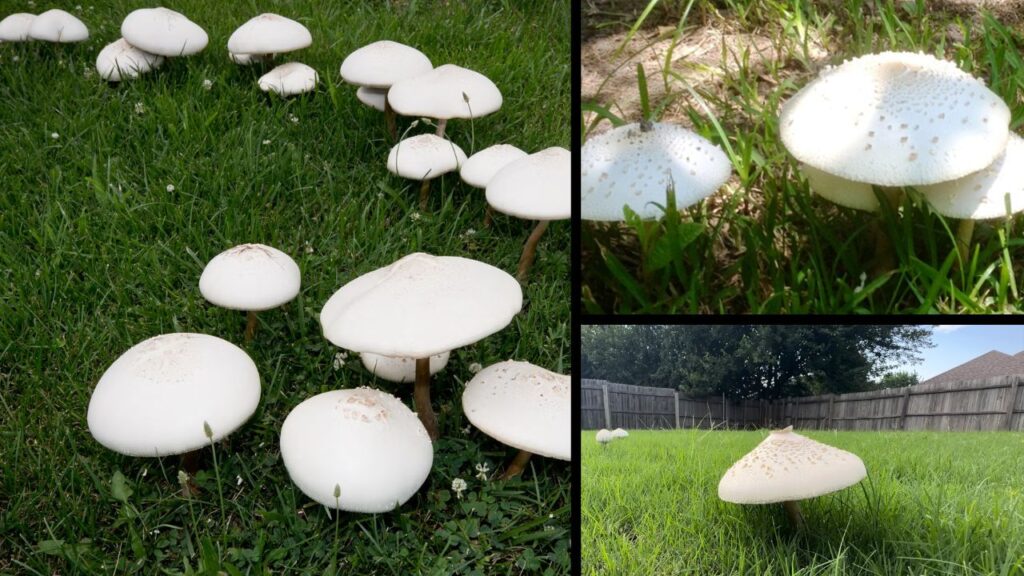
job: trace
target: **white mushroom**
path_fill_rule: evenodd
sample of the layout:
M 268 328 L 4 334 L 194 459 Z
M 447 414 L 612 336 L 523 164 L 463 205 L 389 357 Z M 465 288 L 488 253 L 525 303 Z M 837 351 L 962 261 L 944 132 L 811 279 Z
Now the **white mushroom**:
M 507 144 L 496 144 L 479 151 L 467 158 L 460 169 L 460 177 L 467 184 L 476 188 L 486 188 L 489 181 L 504 167 L 513 161 L 525 158 L 528 154 L 515 146 Z
M 0 20 L 0 41 L 11 42 L 24 42 L 30 40 L 29 31 L 32 23 L 36 16 L 29 13 L 14 13 Z
M 164 57 L 147 53 L 132 46 L 122 38 L 106 46 L 99 52 L 96 62 L 96 68 L 100 77 L 109 82 L 119 82 L 126 79 L 133 79 L 163 64 Z
M 137 9 L 126 16 L 121 25 L 121 34 L 128 43 L 146 52 L 168 57 L 186 56 L 202 51 L 208 43 L 208 35 L 201 27 L 182 14 L 162 7 L 147 9 Z
M 572 429 L 571 382 L 569 376 L 555 373 L 527 362 L 507 361 L 491 365 L 478 372 L 466 386 L 462 398 L 463 410 L 470 422 L 486 434 L 505 444 L 520 450 L 501 477 L 508 478 L 521 473 L 532 454 L 564 460 L 571 460 Z
M 353 351 L 416 359 L 416 380 L 414 398 L 418 414 L 433 439 L 438 437 L 437 421 L 430 404 L 428 360 L 431 356 L 471 344 L 504 328 L 522 308 L 522 289 L 515 279 L 498 268 L 471 259 L 415 253 L 404 257 L 388 266 L 366 273 L 343 286 L 326 302 L 319 316 L 325 337 L 335 345 Z
M 32 20 L 28 30 L 29 39 L 61 43 L 72 43 L 86 41 L 90 35 L 85 24 L 75 16 L 65 11 L 58 9 L 52 9 L 38 15 Z
M 312 37 L 308 29 L 302 24 L 294 20 L 272 13 L 264 13 L 250 19 L 234 31 L 227 42 L 230 60 L 239 64 L 269 61 L 273 55 L 301 49 L 312 45 Z
M 798 501 L 838 491 L 857 483 L 866 476 L 866 469 L 860 458 L 849 452 L 820 443 L 793 432 L 791 427 L 774 431 L 752 451 L 738 461 L 723 475 L 718 488 L 719 497 L 724 501 L 741 504 L 765 504 L 782 502 L 793 524 L 799 526 L 803 521 Z
M 380 89 L 365 87 L 359 87 L 356 92 L 357 99 L 364 104 L 377 110 L 383 112 L 389 109 L 386 101 L 387 93 L 387 89 Z
M 282 425 L 280 443 L 281 457 L 292 480 L 303 493 L 324 506 L 359 513 L 380 513 L 395 509 L 412 497 L 429 475 L 433 458 L 432 444 L 423 426 L 410 409 L 392 395 L 377 390 L 364 388 L 328 391 L 303 401 L 290 412 Z
M 499 110 L 502 102 L 502 94 L 493 82 L 478 72 L 450 64 L 445 64 L 432 70 L 408 79 L 399 81 L 392 85 L 388 93 L 388 100 L 396 112 L 405 116 L 423 116 L 440 120 L 436 134 L 442 137 L 448 119 L 459 118 L 478 118 Z
M 257 325 L 256 312 L 275 308 L 293 299 L 299 292 L 301 280 L 299 267 L 291 257 L 276 248 L 260 244 L 242 244 L 222 252 L 209 261 L 202 273 L 199 282 L 200 291 L 206 300 L 220 307 L 247 312 L 246 342 L 251 341 Z
M 362 47 L 349 54 L 341 64 L 340 73 L 345 82 L 361 87 L 357 92 L 357 97 L 361 102 L 384 112 L 389 132 L 393 140 L 397 140 L 397 128 L 395 122 L 395 115 L 387 99 L 388 89 L 398 81 L 418 76 L 433 69 L 433 65 L 427 56 L 415 48 L 388 40 L 380 40 Z
M 460 147 L 449 140 L 432 134 L 422 134 L 401 140 L 390 150 L 387 162 L 387 168 L 392 173 L 408 179 L 422 181 L 420 192 L 420 209 L 424 211 L 427 207 L 430 180 L 449 172 L 456 171 L 462 163 L 466 161 L 466 155 Z
M 517 278 L 524 279 L 534 259 L 537 245 L 551 220 L 569 219 L 571 215 L 571 154 L 566 148 L 552 147 L 508 163 L 491 178 L 486 187 L 486 198 L 489 205 L 499 212 L 526 219 L 539 221 L 525 243 L 517 269 Z
M 376 376 L 385 380 L 398 383 L 416 382 L 416 362 L 414 358 L 386 356 L 367 352 L 363 352 L 359 355 L 365 368 Z M 450 354 L 448 351 L 431 356 L 429 360 L 429 374 L 432 376 L 445 368 L 449 360 Z
M 674 191 L 676 207 L 665 206 L 665 210 L 685 208 L 709 196 L 724 184 L 731 172 L 731 164 L 723 151 L 711 142 L 683 127 L 665 123 L 643 123 L 624 125 L 588 139 L 581 149 L 581 219 L 598 221 L 624 221 L 624 205 L 644 219 L 660 218 L 664 212 L 655 204 L 664 205 L 670 188 Z
M 289 62 L 276 67 L 261 77 L 258 81 L 260 88 L 265 92 L 273 92 L 286 97 L 309 92 L 315 89 L 318 82 L 318 75 L 314 69 L 304 64 L 296 62 Z
M 617 428 L 611 432 L 613 439 L 625 438 L 629 436 L 629 433 L 625 430 L 621 428 Z
M 596 433 L 595 437 L 597 442 L 603 446 L 605 446 L 611 442 L 615 439 L 611 432 L 606 429 L 601 429 Z

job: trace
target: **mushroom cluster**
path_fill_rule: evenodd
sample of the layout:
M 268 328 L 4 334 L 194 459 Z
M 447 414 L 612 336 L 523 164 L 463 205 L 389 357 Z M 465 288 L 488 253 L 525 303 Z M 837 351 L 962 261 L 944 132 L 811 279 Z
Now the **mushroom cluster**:
M 859 57 L 822 71 L 819 76 L 782 105 L 779 121 L 782 142 L 798 162 L 813 192 L 835 203 L 860 210 L 877 211 L 882 208 L 872 186 L 881 187 L 883 197 L 894 203 L 899 187 L 914 186 L 935 211 L 947 217 L 962 219 L 957 236 L 962 259 L 966 259 L 975 220 L 1005 217 L 1024 209 L 1024 181 L 1020 177 L 1024 153 L 1019 137 L 1009 132 L 1010 112 L 1005 102 L 982 82 L 951 63 L 923 53 L 886 52 Z

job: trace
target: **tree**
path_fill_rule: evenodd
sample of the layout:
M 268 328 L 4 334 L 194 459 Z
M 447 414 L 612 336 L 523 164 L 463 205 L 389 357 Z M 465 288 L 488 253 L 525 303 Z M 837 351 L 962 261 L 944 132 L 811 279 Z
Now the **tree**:
M 919 383 L 918 377 L 914 372 L 906 371 L 898 371 L 884 374 L 878 384 L 878 388 L 895 388 L 915 385 Z

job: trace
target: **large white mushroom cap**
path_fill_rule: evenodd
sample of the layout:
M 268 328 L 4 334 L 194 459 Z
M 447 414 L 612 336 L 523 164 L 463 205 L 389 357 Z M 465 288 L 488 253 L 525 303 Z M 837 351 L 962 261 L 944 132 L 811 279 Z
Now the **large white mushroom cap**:
M 544 220 L 568 219 L 571 215 L 571 154 L 566 148 L 552 147 L 511 162 L 501 169 L 486 185 L 486 199 L 491 206 L 500 212 L 525 219 Z
M 1012 133 L 1004 153 L 992 164 L 984 169 L 955 180 L 917 188 L 938 213 L 948 217 L 970 219 L 981 219 L 1000 218 L 1024 210 L 1024 139 Z M 1006 206 L 1006 195 L 1009 195 L 1009 213 Z
M 367 352 L 363 352 L 359 355 L 365 368 L 378 377 L 388 381 L 399 383 L 409 383 L 415 381 L 416 360 L 411 358 L 386 356 Z M 429 374 L 433 375 L 445 368 L 449 360 L 450 352 L 445 352 L 429 357 Z
M 286 97 L 308 92 L 314 90 L 318 81 L 318 75 L 312 67 L 298 62 L 289 62 L 276 67 L 261 77 L 258 81 L 260 88 L 265 92 L 273 92 Z
M 0 20 L 0 40 L 10 42 L 23 42 L 29 40 L 29 30 L 33 21 L 37 17 L 33 14 L 27 13 L 14 13 Z
M 137 9 L 126 16 L 121 26 L 121 34 L 130 44 L 149 53 L 172 57 L 189 55 L 197 53 L 204 49 L 208 42 L 208 35 L 200 26 L 178 12 L 163 7 L 148 9 Z
M 244 351 L 227 341 L 205 334 L 173 333 L 153 337 L 135 345 L 117 359 L 103 374 L 90 399 L 87 418 L 89 430 L 99 443 L 118 453 L 135 456 L 163 456 L 188 452 L 208 445 L 211 441 L 205 434 L 205 424 L 209 425 L 214 443 L 240 427 L 255 412 L 260 396 L 260 379 L 256 365 Z
M 377 513 L 389 511 L 404 503 L 418 490 L 429 474 L 433 458 L 433 448 L 426 431 L 414 413 L 394 396 L 377 390 L 364 388 L 330 391 L 308 398 L 293 409 L 282 425 L 280 444 L 282 458 L 292 480 L 303 493 L 327 507 L 362 513 Z M 335 487 L 341 496 L 335 498 Z
M 478 72 L 450 64 L 445 64 L 425 73 L 394 83 L 388 93 L 388 99 L 396 113 L 406 116 L 421 116 L 440 119 L 465 118 L 477 118 L 491 113 L 501 108 L 502 96 L 496 85 L 486 77 Z
M 277 307 L 293 299 L 299 292 L 301 280 L 299 267 L 291 257 L 276 248 L 260 244 L 243 244 L 231 248 L 215 256 L 205 267 L 199 281 L 200 290 L 205 299 L 218 306 L 232 310 L 261 311 Z
M 312 37 L 308 29 L 302 24 L 294 20 L 272 13 L 264 13 L 250 19 L 234 31 L 228 40 L 227 47 L 230 53 L 237 54 L 268 54 L 283 53 L 301 49 L 310 46 L 312 42 Z
M 433 134 L 421 134 L 403 140 L 394 145 L 388 154 L 387 167 L 390 172 L 405 178 L 417 180 L 429 180 L 458 169 L 467 159 L 463 150 L 451 141 Z
M 36 16 L 31 22 L 28 32 L 29 38 L 36 40 L 64 43 L 82 42 L 88 39 L 89 33 L 85 24 L 76 17 L 65 11 L 58 9 L 51 9 Z
M 164 57 L 147 53 L 132 46 L 122 38 L 104 47 L 97 56 L 96 69 L 101 78 L 110 82 L 117 82 L 127 79 L 132 79 L 162 65 Z
M 606 444 L 612 442 L 615 438 L 609 430 L 605 429 L 601 429 L 596 433 L 595 437 L 597 442 L 601 444 Z
M 721 479 L 718 492 L 721 500 L 741 504 L 759 504 L 801 500 L 837 491 L 857 483 L 866 476 L 866 469 L 860 458 L 849 452 L 823 444 L 793 432 L 791 427 L 774 431 L 752 451 L 735 463 Z
M 611 432 L 612 437 L 616 439 L 629 437 L 629 433 L 625 430 L 621 428 L 617 428 Z
M 639 124 L 628 124 L 587 139 L 581 150 L 581 217 L 586 220 L 607 221 L 620 221 L 624 220 L 623 207 L 627 205 L 643 219 L 659 218 L 664 214 L 655 204 L 665 206 L 669 186 L 674 187 L 677 208 L 685 208 L 709 196 L 725 183 L 731 172 L 731 164 L 722 149 L 685 127 L 664 123 L 652 123 L 650 130 L 644 131 Z
M 363 104 L 382 112 L 386 109 L 385 101 L 387 96 L 387 90 L 362 86 L 357 89 L 356 94 L 357 99 Z
M 811 191 L 836 204 L 847 207 L 872 212 L 879 210 L 880 204 L 871 184 L 849 180 L 828 173 L 802 163 L 799 169 L 807 179 Z
M 1007 105 L 980 81 L 956 67 L 954 63 L 923 54 L 886 52 L 859 57 L 824 71 L 783 105 L 779 120 L 782 142 L 799 161 L 825 172 L 850 180 L 886 186 L 924 185 L 955 179 L 984 168 L 993 162 L 1006 146 L 1010 116 Z
M 507 144 L 496 144 L 477 152 L 468 158 L 460 169 L 460 177 L 466 184 L 478 188 L 486 188 L 488 183 L 495 174 L 509 163 L 527 156 L 528 154 L 515 146 Z
M 491 265 L 465 258 L 413 253 L 387 266 L 362 275 L 340 288 L 325 304 L 320 314 L 320 321 L 326 338 L 339 347 L 354 351 L 413 358 L 425 358 L 471 344 L 505 327 L 522 308 L 522 288 L 511 275 Z
M 462 399 L 464 413 L 472 424 L 488 435 L 505 444 L 531 453 L 562 460 L 571 460 L 571 384 L 569 376 L 555 373 L 527 362 L 506 361 L 491 365 L 478 372 L 466 386 Z
M 389 88 L 398 81 L 418 76 L 433 69 L 432 63 L 426 55 L 412 47 L 388 40 L 380 40 L 362 47 L 349 54 L 344 60 L 340 69 L 341 76 L 348 83 L 360 86 L 382 89 Z

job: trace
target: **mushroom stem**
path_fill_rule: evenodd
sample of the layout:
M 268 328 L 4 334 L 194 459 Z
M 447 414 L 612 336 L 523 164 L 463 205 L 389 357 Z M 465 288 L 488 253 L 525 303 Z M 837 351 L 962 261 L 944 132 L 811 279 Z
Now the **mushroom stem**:
M 386 94 L 385 95 L 384 112 L 387 129 L 392 141 L 397 141 L 398 138 L 397 133 L 396 116 L 394 110 L 391 106 Z
M 880 276 L 894 269 L 896 265 L 896 259 L 891 239 L 882 224 L 882 217 L 880 213 L 871 226 L 871 232 L 875 241 L 875 250 L 871 272 L 873 276 Z M 902 196 L 900 189 L 882 188 L 882 198 L 891 210 L 898 211 Z
M 421 211 L 425 211 L 427 209 L 430 184 L 430 180 L 426 179 L 422 181 L 420 192 L 419 205 Z
M 491 225 L 493 213 L 493 208 L 488 204 L 485 209 L 485 216 L 483 222 L 483 227 L 488 229 Z
M 520 450 L 506 468 L 502 475 L 498 478 L 501 480 L 505 480 L 521 474 L 529 460 L 532 454 L 524 450 Z
M 440 119 L 437 124 L 436 135 L 440 137 L 444 137 L 447 121 L 446 119 Z
M 195 475 L 199 469 L 199 450 L 195 450 L 181 454 L 180 461 L 182 469 L 188 474 L 188 481 L 182 487 L 182 495 L 187 498 L 199 493 L 199 489 L 193 480 Z
M 414 402 L 417 415 L 427 431 L 432 441 L 439 439 L 439 433 L 436 415 L 432 409 L 430 397 L 430 380 L 429 357 L 416 359 L 416 379 L 414 387 Z
M 796 501 L 783 501 L 783 506 L 792 526 L 800 528 L 804 525 L 804 521 L 799 503 Z
M 527 273 L 535 258 L 537 244 L 539 243 L 541 237 L 547 228 L 549 223 L 547 220 L 540 220 L 529 237 L 524 247 L 519 263 L 517 273 L 517 279 L 521 280 L 525 279 Z
M 958 226 L 956 240 L 960 258 L 961 265 L 966 268 L 968 259 L 970 255 L 970 247 L 974 226 L 974 219 L 962 219 Z
M 247 311 L 247 323 L 244 338 L 246 344 L 250 343 L 253 340 L 257 326 L 257 317 L 255 311 Z

